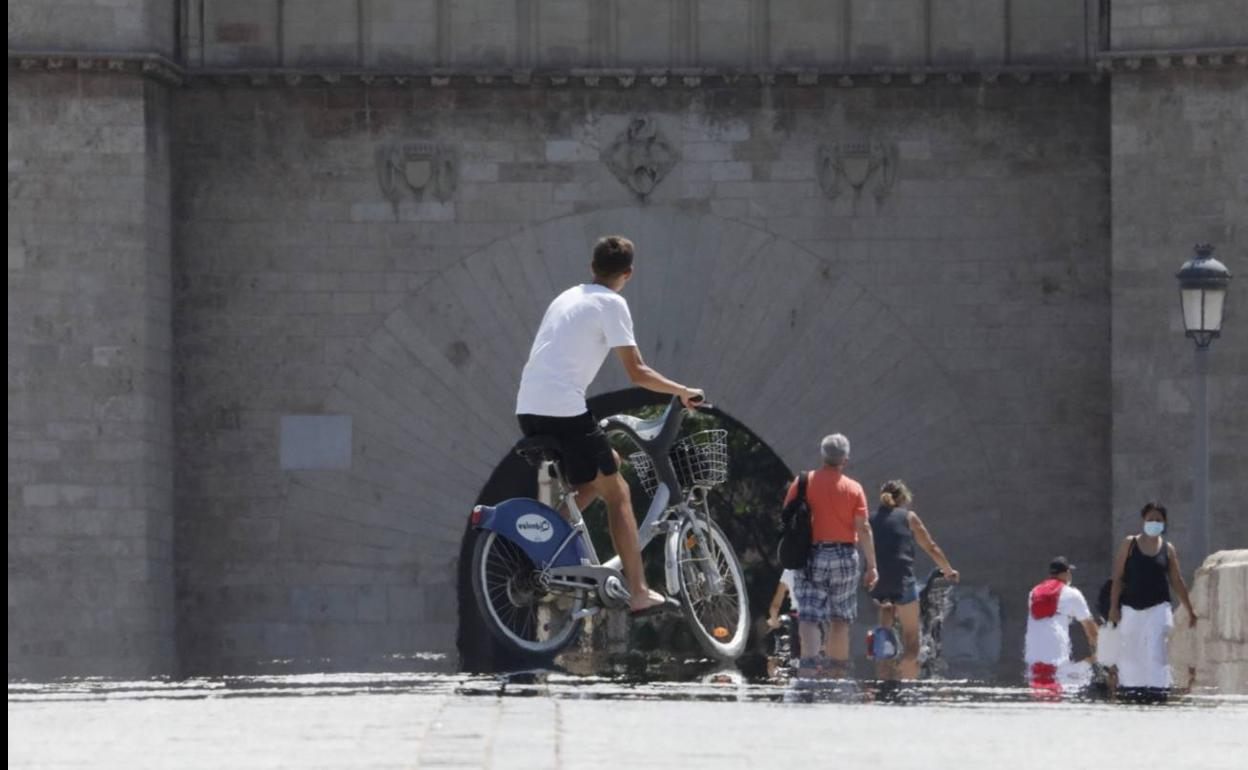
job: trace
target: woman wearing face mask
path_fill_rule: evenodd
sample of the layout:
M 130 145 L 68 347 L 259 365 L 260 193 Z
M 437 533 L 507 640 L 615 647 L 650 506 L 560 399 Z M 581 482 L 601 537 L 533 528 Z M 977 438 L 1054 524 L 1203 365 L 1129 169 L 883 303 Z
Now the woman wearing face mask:
M 1197 621 L 1180 569 L 1176 548 L 1162 536 L 1166 528 L 1167 516 L 1165 506 L 1149 501 L 1142 510 L 1143 534 L 1128 536 L 1120 546 L 1115 557 L 1110 605 L 1109 620 L 1118 627 L 1118 650 L 1117 655 L 1118 685 L 1124 688 L 1169 688 L 1171 683 L 1166 636 L 1173 624 L 1170 588 L 1175 591 L 1188 614 L 1190 625 L 1194 627 Z

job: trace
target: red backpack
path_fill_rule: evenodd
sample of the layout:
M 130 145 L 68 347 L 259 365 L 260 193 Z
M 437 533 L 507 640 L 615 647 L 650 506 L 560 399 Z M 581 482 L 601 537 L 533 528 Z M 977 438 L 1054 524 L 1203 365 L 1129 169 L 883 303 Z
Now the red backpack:
M 1049 578 L 1034 587 L 1029 596 L 1029 608 L 1030 616 L 1034 619 L 1041 619 L 1051 617 L 1057 613 L 1061 590 L 1065 585 L 1064 581 L 1054 578 Z

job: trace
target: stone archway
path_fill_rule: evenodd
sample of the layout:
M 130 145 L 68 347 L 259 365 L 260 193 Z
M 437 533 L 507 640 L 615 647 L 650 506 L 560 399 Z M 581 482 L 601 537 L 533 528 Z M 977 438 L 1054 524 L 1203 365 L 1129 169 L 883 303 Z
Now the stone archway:
M 637 207 L 582 213 L 526 228 L 467 257 L 432 278 L 388 317 L 354 356 L 326 400 L 327 410 L 353 416 L 353 460 L 349 471 L 291 473 L 283 525 L 284 538 L 331 527 L 344 545 L 339 569 L 369 572 L 375 585 L 394 586 L 377 621 L 368 649 L 455 649 L 455 567 L 466 514 L 517 434 L 512 414 L 518 378 L 540 316 L 553 295 L 587 275 L 590 245 L 602 233 L 625 233 L 638 244 L 638 273 L 627 289 L 640 345 L 649 362 L 679 379 L 704 387 L 716 403 L 754 431 L 793 469 L 816 462 L 818 439 L 836 429 L 852 439 L 854 474 L 869 487 L 901 474 L 943 508 L 971 510 L 988 466 L 968 412 L 940 366 L 882 300 L 803 248 L 771 232 L 681 208 Z M 593 393 L 618 390 L 627 385 L 617 363 L 607 362 Z
M 776 537 L 774 516 L 778 493 L 792 476 L 792 470 L 748 427 L 714 405 L 700 417 L 702 425 L 686 424 L 685 433 L 711 427 L 726 429 L 729 433 L 730 468 L 728 482 L 710 494 L 710 511 L 738 552 L 745 574 L 753 620 L 763 619 L 780 571 L 775 560 Z M 501 671 L 530 663 L 495 643 L 481 618 L 471 584 L 471 565 L 476 536 L 465 520 L 459 556 L 457 583 L 459 622 L 456 640 L 461 668 L 468 671 Z M 538 497 L 537 473 L 514 452 L 505 452 L 475 502 L 491 506 L 511 497 Z M 667 396 L 633 387 L 618 391 L 597 394 L 589 399 L 590 412 L 598 416 L 626 413 L 637 414 L 642 408 L 662 408 L 669 400 Z M 605 557 L 613 552 L 604 508 L 597 507 L 586 512 L 586 520 L 599 554 Z M 644 516 L 650 499 L 627 464 L 627 456 L 636 448 L 622 439 L 616 445 L 626 459 L 624 475 L 630 482 L 637 516 Z M 659 566 L 653 559 L 661 550 L 661 544 L 655 543 L 648 548 L 652 567 Z M 696 651 L 696 641 L 686 636 L 689 654 Z

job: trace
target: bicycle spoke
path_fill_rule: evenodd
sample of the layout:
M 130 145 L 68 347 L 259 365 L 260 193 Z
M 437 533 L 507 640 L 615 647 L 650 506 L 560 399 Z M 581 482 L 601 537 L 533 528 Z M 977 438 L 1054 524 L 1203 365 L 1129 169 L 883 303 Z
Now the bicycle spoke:
M 496 549 L 497 560 L 500 564 L 500 568 L 509 572 L 514 572 L 521 566 L 520 560 L 514 551 L 514 547 L 509 542 L 507 545 L 501 546 Z M 504 542 L 496 540 L 495 543 Z
M 487 578 L 494 578 L 498 583 L 506 584 L 511 581 L 516 573 L 512 572 L 505 572 L 500 569 L 491 569 L 487 567 Z
M 556 651 L 572 638 L 579 624 L 575 614 L 583 605 L 585 598 L 583 590 L 554 590 L 543 583 L 541 574 L 523 548 L 495 533 L 486 533 L 479 556 L 474 556 L 474 585 L 482 610 L 494 633 L 504 642 L 520 649 L 543 653 Z
M 520 557 L 514 544 L 500 538 L 496 538 L 494 552 L 504 568 L 513 569 L 519 565 Z
M 489 597 L 492 603 L 501 608 L 514 606 L 507 594 L 505 585 L 495 588 L 489 589 Z
M 686 548 L 680 562 L 680 572 L 686 595 L 696 620 L 704 632 L 713 635 L 715 628 L 726 628 L 734 638 L 740 629 L 741 600 L 733 563 L 717 537 L 709 532 L 703 536 L 695 536 L 694 546 L 700 545 L 706 555 L 696 555 L 692 548 Z M 711 593 L 709 571 L 716 575 L 720 583 L 718 591 Z
M 509 627 L 519 635 L 524 638 L 530 638 L 525 632 L 528 626 L 529 613 L 523 609 L 518 608 L 512 610 L 508 622 Z

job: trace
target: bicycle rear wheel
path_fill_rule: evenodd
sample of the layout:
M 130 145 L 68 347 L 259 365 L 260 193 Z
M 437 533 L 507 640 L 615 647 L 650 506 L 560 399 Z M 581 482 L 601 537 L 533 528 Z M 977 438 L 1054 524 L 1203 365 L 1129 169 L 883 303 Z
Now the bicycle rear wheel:
M 720 660 L 735 660 L 744 651 L 749 635 L 749 608 L 743 573 L 733 548 L 720 528 L 712 522 L 686 520 L 679 531 L 678 564 L 682 611 L 695 637 L 706 652 Z M 715 586 L 712 574 L 718 576 L 719 588 Z M 699 543 L 705 546 L 705 553 L 699 547 Z
M 537 656 L 552 656 L 574 641 L 583 622 L 575 615 L 584 605 L 584 595 L 552 591 L 542 584 L 539 571 L 524 551 L 514 543 L 490 531 L 479 533 L 473 552 L 472 583 L 479 610 L 494 638 L 520 653 Z

